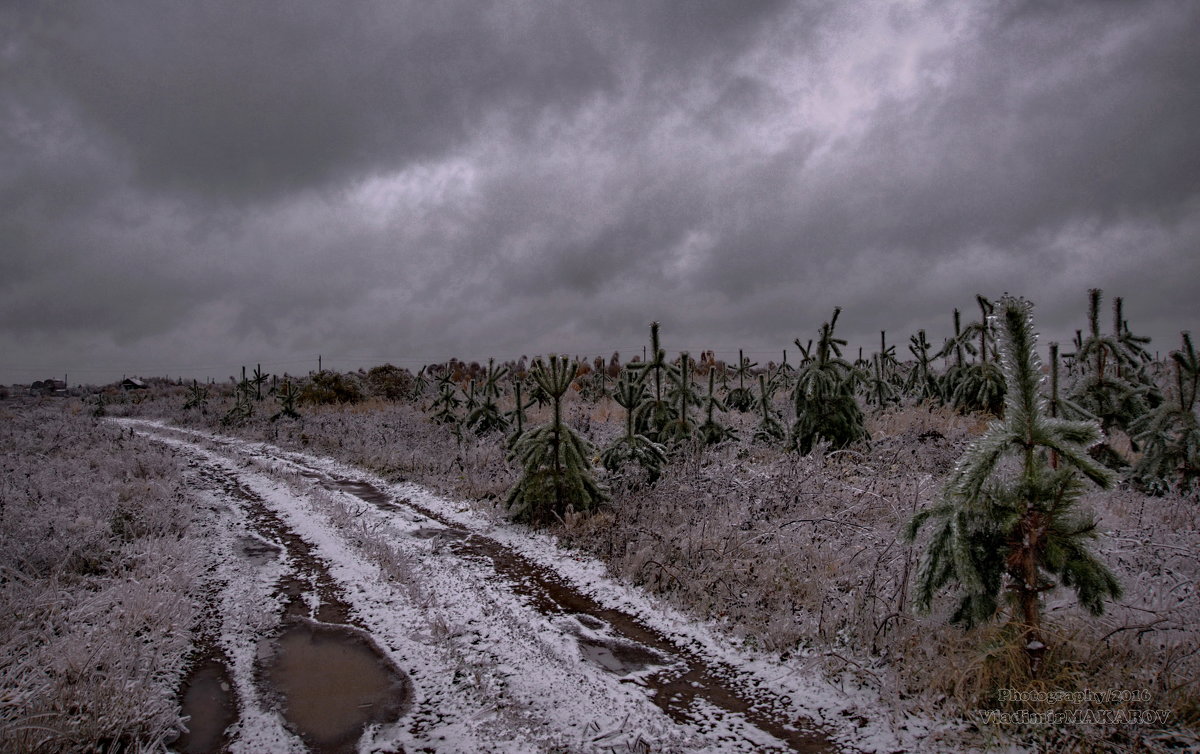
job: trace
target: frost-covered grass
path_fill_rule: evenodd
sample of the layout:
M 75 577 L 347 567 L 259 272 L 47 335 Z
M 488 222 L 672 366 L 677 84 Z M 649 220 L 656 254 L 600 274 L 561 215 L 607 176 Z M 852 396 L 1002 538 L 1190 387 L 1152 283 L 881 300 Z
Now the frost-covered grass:
M 1100 531 L 1094 550 L 1116 573 L 1126 593 L 1098 619 L 1086 614 L 1059 588 L 1047 602 L 1048 675 L 1027 680 L 1023 652 L 1003 622 L 966 632 L 946 624 L 954 594 L 944 594 L 929 617 L 912 613 L 910 597 L 923 543 L 908 545 L 897 534 L 914 513 L 934 502 L 947 471 L 987 421 L 919 407 L 896 410 L 870 418 L 871 448 L 831 453 L 818 450 L 807 458 L 742 442 L 678 453 L 657 485 L 647 490 L 614 485 L 612 506 L 594 518 L 570 518 L 552 529 L 562 543 L 598 556 L 619 577 L 659 594 L 698 617 L 717 621 L 748 645 L 776 655 L 790 668 L 813 668 L 840 682 L 859 685 L 880 699 L 879 714 L 902 720 L 929 716 L 957 728 L 958 741 L 985 747 L 1012 740 L 1093 750 L 1153 750 L 1194 743 L 1200 719 L 1200 501 L 1180 496 L 1148 497 L 1128 489 L 1094 490 L 1084 502 L 1099 515 Z M 371 403 L 350 407 L 308 408 L 301 422 L 256 420 L 234 432 L 362 466 L 395 481 L 411 480 L 480 506 L 495 506 L 515 479 L 498 437 L 457 439 L 412 406 Z M 989 725 L 978 716 L 988 710 L 1078 712 L 1082 707 L 1066 697 L 1056 704 L 1003 702 L 997 693 L 1007 689 L 1057 692 L 1111 690 L 1133 692 L 1138 699 L 1089 705 L 1096 710 L 1166 710 L 1170 721 L 1160 726 L 1069 725 L 1031 728 Z M 601 447 L 618 432 L 621 409 L 611 404 L 589 405 L 575 398 L 566 412 L 571 424 Z M 181 400 L 173 398 L 116 409 L 214 429 L 223 409 L 217 402 L 207 416 L 180 410 Z M 743 439 L 751 435 L 753 416 L 734 416 Z M 544 419 L 531 411 L 530 424 Z
M 0 405 L 0 751 L 24 752 L 161 750 L 180 728 L 177 692 L 199 610 L 197 602 L 204 563 L 189 538 L 194 516 L 192 501 L 180 486 L 181 466 L 164 447 L 128 435 L 91 417 L 89 408 L 74 400 L 8 401 Z

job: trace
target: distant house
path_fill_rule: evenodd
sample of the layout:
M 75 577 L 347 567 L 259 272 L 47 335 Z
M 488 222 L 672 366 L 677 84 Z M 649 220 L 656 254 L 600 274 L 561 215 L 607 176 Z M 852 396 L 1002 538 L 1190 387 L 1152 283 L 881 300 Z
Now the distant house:
M 126 390 L 138 390 L 147 389 L 148 385 L 143 381 L 137 378 L 126 378 L 121 382 L 121 387 Z
M 32 396 L 57 396 L 62 397 L 67 395 L 67 386 L 65 382 L 61 380 L 51 379 L 41 381 L 34 381 L 29 387 L 29 394 Z

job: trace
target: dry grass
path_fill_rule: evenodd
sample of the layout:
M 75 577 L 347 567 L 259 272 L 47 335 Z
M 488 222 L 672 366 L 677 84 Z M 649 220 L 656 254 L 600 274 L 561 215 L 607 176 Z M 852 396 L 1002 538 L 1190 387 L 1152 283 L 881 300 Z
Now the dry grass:
M 7 408 L 0 422 L 0 636 L 0 751 L 24 752 L 160 750 L 181 725 L 175 697 L 198 613 L 196 602 L 203 564 L 185 537 L 192 525 L 192 503 L 180 487 L 181 466 L 167 451 L 93 420 L 78 402 L 51 401 Z
M 657 593 L 696 616 L 720 622 L 731 634 L 795 667 L 817 668 L 829 677 L 875 690 L 882 706 L 877 712 L 901 718 L 914 714 L 961 721 L 958 744 L 986 745 L 1014 738 L 1066 750 L 1160 751 L 1195 741 L 1200 719 L 1200 599 L 1200 507 L 1194 497 L 1150 498 L 1127 489 L 1092 492 L 1085 502 L 1099 514 L 1102 532 L 1094 548 L 1120 578 L 1127 594 L 1098 619 L 1085 614 L 1060 588 L 1046 604 L 1051 641 L 1046 674 L 1030 680 L 1014 629 L 1002 621 L 967 632 L 946 624 L 954 594 L 945 594 L 930 616 L 914 615 L 909 601 L 922 547 L 901 542 L 897 534 L 914 513 L 935 500 L 943 479 L 972 438 L 985 430 L 987 419 L 918 406 L 869 417 L 872 446 L 854 451 L 816 452 L 807 457 L 747 444 L 754 416 L 731 416 L 743 440 L 714 449 L 694 448 L 677 453 L 658 484 L 649 490 L 614 489 L 611 507 L 593 518 L 571 517 L 555 529 L 562 542 L 602 558 L 614 575 Z M 485 506 L 496 505 L 515 479 L 497 437 L 456 439 L 447 429 L 432 425 L 413 407 L 378 403 L 370 407 L 310 409 L 301 423 L 254 423 L 238 431 L 246 436 L 324 453 L 397 479 L 409 479 Z M 1022 703 L 1000 700 L 1001 690 L 1114 690 L 1145 693 L 1145 700 L 1104 703 L 1102 710 L 1169 710 L 1170 723 L 1156 726 L 1080 725 L 995 727 L 978 721 L 981 711 L 1080 711 L 1074 701 Z M 573 396 L 567 420 L 601 447 L 620 430 L 620 408 L 583 403 Z M 198 424 L 203 418 L 181 413 L 175 404 L 147 402 L 136 410 Z M 532 411 L 531 424 L 545 418 Z

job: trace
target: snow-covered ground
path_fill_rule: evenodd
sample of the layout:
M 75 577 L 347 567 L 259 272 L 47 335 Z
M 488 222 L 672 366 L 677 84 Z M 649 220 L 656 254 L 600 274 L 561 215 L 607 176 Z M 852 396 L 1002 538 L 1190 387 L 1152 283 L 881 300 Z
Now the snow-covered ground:
M 322 599 L 345 603 L 348 622 L 369 633 L 374 643 L 411 680 L 412 700 L 395 723 L 367 728 L 358 751 L 627 751 L 912 750 L 920 746 L 928 724 L 916 719 L 895 720 L 871 713 L 882 706 L 868 694 L 806 676 L 773 658 L 742 648 L 638 590 L 606 578 L 602 565 L 559 548 L 554 541 L 408 483 L 393 485 L 329 459 L 146 420 L 119 419 L 126 428 L 173 447 L 193 460 L 194 482 L 211 498 L 217 541 L 219 639 L 237 694 L 239 717 L 230 735 L 231 751 L 302 751 L 303 743 L 284 722 L 254 673 L 267 639 L 278 632 L 288 606 L 277 585 L 290 576 L 311 582 L 303 602 L 309 618 L 321 618 Z M 260 525 L 264 510 L 304 544 L 305 553 Z M 238 548 L 250 536 L 275 546 L 278 555 L 248 557 Z

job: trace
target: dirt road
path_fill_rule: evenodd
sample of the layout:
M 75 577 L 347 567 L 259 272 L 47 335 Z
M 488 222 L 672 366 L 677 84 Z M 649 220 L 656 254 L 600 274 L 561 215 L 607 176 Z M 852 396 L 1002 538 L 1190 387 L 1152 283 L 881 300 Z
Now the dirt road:
M 185 713 L 193 715 L 192 731 L 178 746 L 189 751 L 732 751 L 832 751 L 838 731 L 816 725 L 823 687 L 731 649 L 705 630 L 631 589 L 605 579 L 599 566 L 562 551 L 549 540 L 409 484 L 391 485 L 329 460 L 144 420 L 125 419 L 122 426 L 173 447 L 188 458 L 192 484 L 208 500 L 213 570 L 210 610 L 194 669 L 184 692 Z

